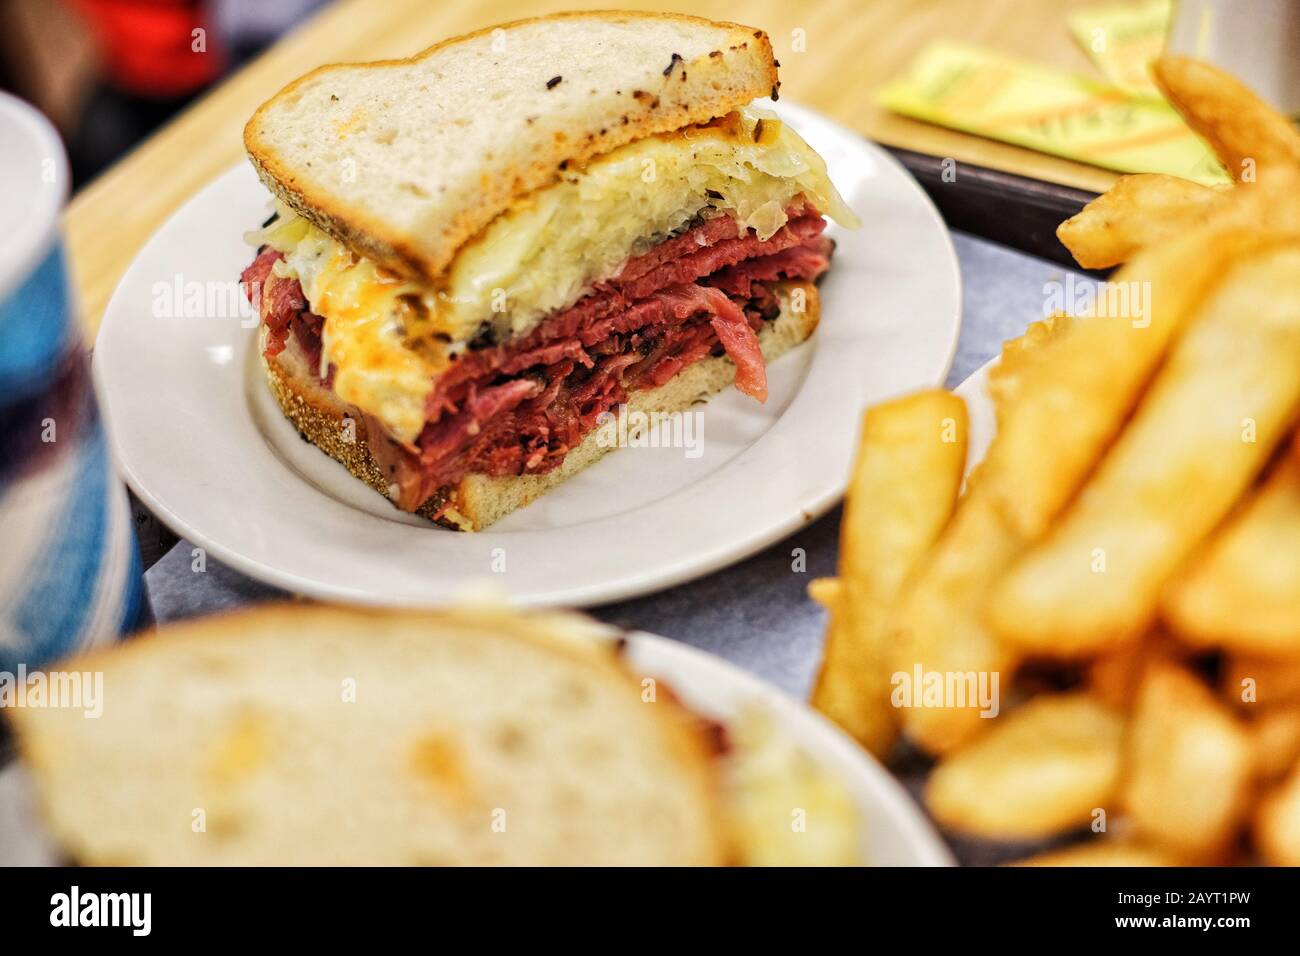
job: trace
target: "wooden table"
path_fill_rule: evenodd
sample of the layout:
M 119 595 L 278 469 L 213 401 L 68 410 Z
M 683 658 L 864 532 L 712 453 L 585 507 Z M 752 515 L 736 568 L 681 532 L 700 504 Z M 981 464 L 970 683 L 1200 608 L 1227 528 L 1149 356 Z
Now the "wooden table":
M 67 213 L 67 231 L 74 276 L 88 330 L 93 336 L 111 293 L 134 255 L 165 218 L 204 184 L 243 158 L 241 128 L 257 106 L 289 81 L 322 63 L 406 56 L 441 39 L 492 24 L 561 9 L 613 7 L 613 1 L 547 0 L 526 3 L 519 0 L 338 0 L 200 100 L 77 195 Z M 903 70 L 913 54 L 932 38 L 951 37 L 1095 76 L 1094 68 L 1070 36 L 1064 19 L 1070 8 L 1099 0 L 797 0 L 656 0 L 650 3 L 626 3 L 625 8 L 668 9 L 721 19 L 739 19 L 769 31 L 781 62 L 783 96 L 818 109 L 877 141 L 1097 191 L 1113 183 L 1113 173 L 895 116 L 872 105 L 874 90 Z M 794 30 L 803 29 L 805 52 L 792 52 Z

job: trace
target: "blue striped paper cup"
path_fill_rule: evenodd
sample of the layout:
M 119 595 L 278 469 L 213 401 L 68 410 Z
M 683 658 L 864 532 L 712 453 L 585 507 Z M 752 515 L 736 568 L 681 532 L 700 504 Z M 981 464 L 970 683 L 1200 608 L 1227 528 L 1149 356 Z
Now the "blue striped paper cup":
M 92 645 L 111 641 L 137 627 L 144 609 L 142 574 L 126 492 L 114 472 L 91 383 L 88 360 L 76 323 L 60 228 L 60 215 L 68 192 L 68 166 L 59 138 L 45 118 L 21 100 L 0 92 L 0 330 L 0 671 L 37 668 Z

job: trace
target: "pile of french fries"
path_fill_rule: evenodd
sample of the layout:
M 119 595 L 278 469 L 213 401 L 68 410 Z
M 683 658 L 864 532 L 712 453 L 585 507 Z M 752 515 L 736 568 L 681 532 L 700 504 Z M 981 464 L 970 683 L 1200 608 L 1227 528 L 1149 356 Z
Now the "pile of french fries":
M 1121 266 L 1109 279 L 1143 309 L 1053 316 L 1006 345 L 988 380 L 999 427 L 985 458 L 965 480 L 967 411 L 961 398 L 938 390 L 911 395 L 868 410 L 845 507 L 838 578 L 815 581 L 809 591 L 829 611 L 827 643 L 812 702 L 883 760 L 904 740 L 936 758 L 923 795 L 932 817 L 951 834 L 1006 842 L 1047 841 L 1051 849 L 1023 863 L 1073 865 L 1300 864 L 1300 417 L 1300 132 L 1237 81 L 1198 60 L 1165 56 L 1153 66 L 1161 90 L 1234 175 L 1234 185 L 1216 190 L 1164 176 L 1128 176 L 1059 228 L 1060 239 L 1086 268 Z

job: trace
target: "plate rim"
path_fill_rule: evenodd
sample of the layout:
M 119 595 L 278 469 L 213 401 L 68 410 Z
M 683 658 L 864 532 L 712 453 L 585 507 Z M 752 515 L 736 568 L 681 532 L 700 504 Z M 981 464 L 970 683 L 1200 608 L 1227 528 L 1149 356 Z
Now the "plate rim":
M 721 546 L 654 570 L 641 569 L 614 581 L 600 581 L 534 593 L 514 593 L 507 587 L 504 597 L 516 606 L 561 606 L 594 607 L 651 594 L 700 578 L 745 560 L 827 514 L 843 496 L 848 480 L 847 474 L 815 498 L 752 531 L 730 538 Z M 144 505 L 177 535 L 238 572 L 294 594 L 375 607 L 440 607 L 455 596 L 393 596 L 373 587 L 321 581 L 247 555 L 186 520 L 178 511 L 164 504 L 126 458 L 110 421 L 108 430 L 113 457 L 122 478 Z M 869 151 L 874 159 L 890 169 L 932 220 L 943 259 L 930 264 L 936 271 L 942 269 L 953 297 L 953 315 L 939 366 L 930 377 L 941 386 L 954 364 L 961 332 L 964 292 L 959 262 L 951 232 L 935 205 L 909 171 L 883 147 L 817 111 L 786 101 L 779 107 L 797 121 L 801 114 L 825 125 Z M 194 192 L 148 237 L 119 280 L 105 310 L 99 335 L 111 334 L 120 300 L 142 266 L 143 254 L 156 237 L 194 202 L 246 169 L 239 161 Z M 92 362 L 94 385 L 102 410 L 110 405 L 101 350 L 96 346 Z M 804 387 L 801 383 L 792 401 Z
M 1001 361 L 1000 352 L 975 369 L 951 390 L 953 394 L 962 399 L 966 405 L 969 419 L 971 424 L 965 473 L 969 475 L 974 468 L 983 461 L 997 432 L 996 409 L 987 389 L 990 373 Z

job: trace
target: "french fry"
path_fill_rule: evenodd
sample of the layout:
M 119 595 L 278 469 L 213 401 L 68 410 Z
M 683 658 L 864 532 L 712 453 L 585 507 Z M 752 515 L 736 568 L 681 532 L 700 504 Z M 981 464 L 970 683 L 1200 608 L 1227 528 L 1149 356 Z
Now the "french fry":
M 1175 336 L 1202 302 L 1230 263 L 1253 251 L 1261 243 L 1256 227 L 1215 224 L 1144 250 L 1115 274 L 1110 287 L 1123 292 L 1132 300 L 1126 314 L 1117 292 L 1115 308 L 1097 306 L 1091 316 L 1077 320 L 1062 342 L 1025 370 L 1017 401 L 999 411 L 998 433 L 982 468 L 988 491 L 1017 533 L 1031 542 L 1042 536 L 1075 493 L 1124 424 Z M 1099 311 L 1122 313 L 1103 318 L 1095 315 Z M 1151 291 L 1143 308 L 1145 290 Z
M 867 750 L 878 758 L 885 759 L 898 735 L 898 717 L 888 701 L 888 678 L 870 631 L 865 645 L 851 627 L 846 581 L 841 578 L 822 578 L 809 583 L 809 595 L 826 609 L 828 618 L 823 658 L 811 697 L 811 704 L 852 736 Z M 859 614 L 854 624 L 866 623 L 866 614 Z
M 951 519 L 920 535 L 905 509 L 893 529 L 858 503 L 890 501 L 888 468 L 848 496 L 840 578 L 814 582 L 809 591 L 831 611 L 827 648 L 815 698 L 878 754 L 901 732 L 939 759 L 923 794 L 935 819 L 951 830 L 977 838 L 1036 839 L 1085 826 L 1101 808 L 1116 815 L 1104 836 L 1019 861 L 1016 865 L 1125 866 L 1233 862 L 1248 827 L 1264 862 L 1300 864 L 1300 447 L 1255 485 L 1300 414 L 1300 133 L 1240 84 L 1207 65 L 1166 56 L 1156 72 L 1170 100 L 1230 167 L 1238 184 L 1213 189 L 1159 174 L 1124 177 L 1057 232 L 1081 264 L 1094 269 L 1123 264 L 1079 318 L 1056 313 L 1007 343 L 987 382 L 999 429 Z M 1213 650 L 1219 663 L 1217 688 L 1197 674 Z M 981 718 L 1006 698 L 1021 704 L 998 719 Z M 897 547 L 911 555 L 881 575 Z M 1258 807 L 1259 787 L 1274 788 Z
M 1004 342 L 998 362 L 989 369 L 987 384 L 987 392 L 1000 419 L 1002 409 L 1012 406 L 1023 387 L 1027 371 L 1040 361 L 1049 349 L 1063 341 L 1074 322 L 1069 315 L 1057 313 L 1030 324 L 1022 335 Z
M 1018 657 L 984 626 L 980 612 L 989 588 L 1024 545 L 1010 530 L 984 491 L 978 471 L 970 480 L 970 490 L 959 503 L 954 517 L 905 590 L 899 604 L 891 661 L 894 674 L 907 681 L 912 692 L 900 713 L 905 734 L 924 749 L 937 755 L 948 752 L 987 728 L 987 720 L 980 718 L 982 707 L 975 694 L 964 692 L 962 698 L 928 704 L 920 698 L 915 675 L 962 682 L 964 688 L 977 687 L 982 680 L 989 687 L 996 679 L 1000 688 L 1009 682 Z
M 869 409 L 864 415 L 860 448 L 847 494 L 841 533 L 840 574 L 858 585 L 867 599 L 883 603 L 895 598 L 915 561 L 933 544 L 952 513 L 965 470 L 968 424 L 966 404 L 959 396 L 937 389 L 919 392 Z
M 1258 177 L 1261 182 L 1274 165 L 1300 165 L 1300 134 L 1287 118 L 1272 108 L 1240 81 L 1208 63 L 1181 56 L 1162 56 L 1153 62 L 1152 71 L 1158 87 L 1191 128 L 1206 140 L 1235 180 L 1248 182 Z
M 1092 269 L 1108 268 L 1126 262 L 1142 248 L 1171 239 L 1208 222 L 1228 205 L 1226 189 L 1205 186 L 1166 174 L 1136 174 L 1122 177 L 1108 190 L 1058 227 L 1057 236 L 1082 267 Z
M 1050 851 L 1008 864 L 1019 867 L 1171 867 L 1180 865 L 1179 858 L 1156 847 L 1131 840 L 1123 839 L 1100 838 L 1088 840 L 1059 850 Z
M 1176 345 L 1147 396 L 1072 508 L 1047 538 L 1033 546 L 996 587 L 989 606 L 989 622 L 998 637 L 1027 652 L 1069 657 L 1098 652 L 1136 637 L 1153 621 L 1161 589 L 1190 552 L 1223 518 L 1261 470 L 1300 407 L 1300 243 L 1287 242 L 1237 264 Z
M 992 728 L 968 746 L 942 759 L 929 777 L 924 794 L 925 804 L 940 825 L 966 835 L 995 839 L 1034 839 L 1058 834 L 1088 824 L 1114 797 L 1119 780 L 1123 723 L 1119 715 L 1086 693 L 1041 694 L 1008 714 L 992 719 Z
M 1255 654 L 1228 653 L 1223 662 L 1220 682 L 1223 699 L 1236 708 L 1251 712 L 1262 706 L 1266 707 L 1300 701 L 1300 657 L 1272 657 Z
M 1300 866 L 1300 766 L 1297 766 L 1284 783 L 1264 798 L 1256 812 L 1253 828 L 1254 844 L 1262 860 L 1269 865 L 1280 866 Z
M 1245 823 L 1250 804 L 1253 769 L 1253 751 L 1249 733 L 1194 674 L 1174 665 L 1160 665 L 1148 669 L 1131 718 L 1125 745 L 1122 802 L 1139 836 L 1179 855 L 1209 862 L 1220 860 Z
M 1264 782 L 1275 782 L 1286 776 L 1300 761 L 1300 701 L 1259 708 L 1248 725 L 1254 747 L 1258 779 Z
M 812 694 L 812 705 L 845 728 L 869 750 L 881 757 L 893 742 L 898 721 L 889 703 L 890 685 L 887 663 L 888 619 L 909 571 L 931 546 L 950 517 L 965 469 L 968 427 L 966 406 L 961 398 L 941 390 L 929 390 L 871 408 L 863 417 L 861 439 L 843 514 L 839 584 L 820 584 L 820 598 L 831 612 L 823 665 Z
M 1224 192 L 1222 206 L 1208 224 L 1144 249 L 1113 275 L 1093 309 L 1069 325 L 1079 333 L 1067 336 L 1070 345 L 1044 351 L 1023 370 L 1015 392 L 1025 398 L 998 409 L 998 438 L 986 459 L 986 483 L 1016 532 L 1031 541 L 1041 537 L 1071 498 L 1123 425 L 1172 341 L 1233 263 L 1284 236 L 1300 236 L 1300 167 L 1279 167 L 1257 184 Z M 1144 288 L 1152 292 L 1144 315 L 1130 315 Z
M 1089 662 L 1086 673 L 1087 690 L 1104 703 L 1118 711 L 1127 712 L 1132 708 L 1144 675 L 1149 667 L 1162 662 L 1182 662 L 1188 651 L 1163 632 L 1153 631 L 1139 639 L 1102 653 Z
M 1288 455 L 1251 499 L 1224 525 L 1165 590 L 1160 613 L 1171 629 L 1192 645 L 1269 655 L 1300 656 L 1300 442 L 1296 442 Z

